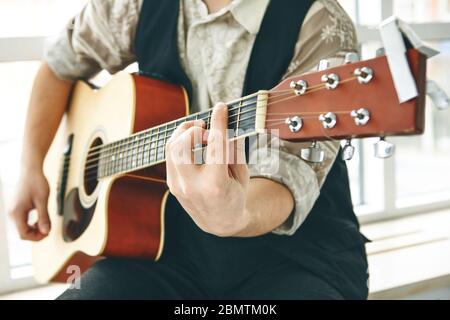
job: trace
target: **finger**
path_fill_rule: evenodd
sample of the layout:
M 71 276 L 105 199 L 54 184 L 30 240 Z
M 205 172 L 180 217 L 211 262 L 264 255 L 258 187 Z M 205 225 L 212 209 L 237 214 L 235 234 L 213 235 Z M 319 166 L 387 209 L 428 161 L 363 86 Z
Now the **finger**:
M 193 126 L 204 127 L 205 125 L 204 121 L 202 120 L 196 120 L 192 121 L 188 121 L 183 123 L 177 127 L 170 137 L 168 141 L 169 142 L 171 142 L 178 138 L 181 134 L 191 127 Z
M 240 183 L 245 184 L 248 182 L 249 176 L 249 172 L 248 167 L 246 162 L 245 143 L 245 139 L 239 139 L 232 142 L 233 157 L 230 161 L 229 168 L 232 174 Z
M 39 233 L 37 228 L 31 227 L 28 223 L 28 215 L 30 210 L 32 209 L 31 206 L 20 206 L 13 209 L 11 215 L 17 228 L 19 236 L 23 240 L 27 240 L 36 241 L 40 240 L 45 236 Z
M 34 200 L 35 207 L 38 213 L 38 228 L 40 233 L 44 235 L 48 235 L 49 232 L 51 227 L 50 220 L 47 208 L 47 198 L 39 199 Z
M 227 136 L 228 120 L 228 113 L 227 106 L 223 103 L 218 103 L 214 108 L 211 118 L 211 127 L 208 136 L 208 146 L 207 150 L 206 163 L 211 165 L 215 165 L 214 167 L 222 171 L 226 172 L 227 158 L 227 148 L 228 140 Z
M 180 131 L 178 135 L 174 138 L 166 152 L 166 174 L 167 184 L 173 194 L 177 194 L 183 182 L 183 177 L 189 176 L 187 173 L 188 169 L 187 166 L 179 167 L 183 164 L 193 164 L 194 162 L 193 146 L 197 143 L 201 144 L 205 141 L 204 137 L 206 133 L 204 127 L 205 125 L 203 121 L 192 122 L 192 126 L 186 129 L 183 128 L 184 131 Z
M 206 143 L 205 135 L 206 131 L 203 127 L 193 126 L 188 129 L 181 134 L 176 140 L 173 145 L 172 152 L 173 152 L 172 157 L 174 161 L 177 166 L 182 165 L 190 165 L 194 164 L 194 151 L 197 146 Z M 183 166 L 181 167 L 177 167 L 177 170 L 191 169 L 189 166 Z

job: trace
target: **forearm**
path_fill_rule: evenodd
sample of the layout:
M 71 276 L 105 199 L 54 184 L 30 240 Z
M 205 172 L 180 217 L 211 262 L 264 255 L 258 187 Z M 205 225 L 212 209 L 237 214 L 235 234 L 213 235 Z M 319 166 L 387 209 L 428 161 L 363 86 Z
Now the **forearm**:
M 274 181 L 263 178 L 252 178 L 249 183 L 247 195 L 246 208 L 246 213 L 247 221 L 242 230 L 235 236 L 242 237 L 253 237 L 269 233 L 284 223 L 294 209 L 294 200 L 292 195 L 288 188 Z
M 34 168 L 41 169 L 44 158 L 53 139 L 65 110 L 72 86 L 71 82 L 64 81 L 57 78 L 48 65 L 44 62 L 38 72 L 33 85 L 25 127 L 22 157 L 22 166 L 26 168 Z

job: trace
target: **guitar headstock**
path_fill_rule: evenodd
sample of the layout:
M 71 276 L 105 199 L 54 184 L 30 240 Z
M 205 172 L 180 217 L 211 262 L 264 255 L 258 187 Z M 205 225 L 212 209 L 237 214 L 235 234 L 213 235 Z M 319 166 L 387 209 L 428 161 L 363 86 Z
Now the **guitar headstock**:
M 426 65 L 426 58 L 415 49 L 409 49 L 407 55 L 411 71 L 415 79 L 419 94 L 416 98 L 400 104 L 386 57 L 382 56 L 368 60 L 345 64 L 341 66 L 299 76 L 288 78 L 269 91 L 265 126 L 267 130 L 278 129 L 280 139 L 292 141 L 316 141 L 334 139 L 349 139 L 367 137 L 383 137 L 395 135 L 406 135 L 421 134 L 424 129 L 424 113 Z

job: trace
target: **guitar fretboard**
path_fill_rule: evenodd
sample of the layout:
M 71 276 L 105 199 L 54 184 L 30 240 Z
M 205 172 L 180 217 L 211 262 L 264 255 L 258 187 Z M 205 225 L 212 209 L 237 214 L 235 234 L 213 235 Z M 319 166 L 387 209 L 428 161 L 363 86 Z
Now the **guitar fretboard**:
M 212 109 L 205 111 L 193 114 L 183 118 L 142 131 L 124 139 L 104 145 L 94 152 L 100 155 L 97 157 L 98 163 L 97 178 L 101 178 L 121 173 L 125 173 L 149 167 L 165 161 L 165 147 L 167 142 L 178 126 L 185 122 L 193 120 L 204 120 L 207 129 L 210 129 Z M 257 119 L 257 112 L 258 94 L 253 94 L 228 104 L 228 126 L 230 134 L 230 138 L 238 138 L 255 132 Z

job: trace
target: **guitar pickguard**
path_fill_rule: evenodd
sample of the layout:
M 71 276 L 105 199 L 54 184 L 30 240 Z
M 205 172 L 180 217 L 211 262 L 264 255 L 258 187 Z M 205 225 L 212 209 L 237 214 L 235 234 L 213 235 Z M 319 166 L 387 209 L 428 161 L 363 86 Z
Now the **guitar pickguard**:
M 70 191 L 65 199 L 64 203 L 63 214 L 63 235 L 64 241 L 69 242 L 73 241 L 80 237 L 87 228 L 92 219 L 95 209 L 97 202 L 94 202 L 92 206 L 85 208 L 81 203 L 79 196 L 79 192 L 78 188 L 75 188 Z

